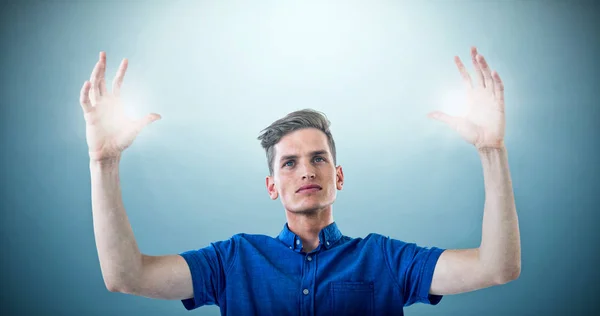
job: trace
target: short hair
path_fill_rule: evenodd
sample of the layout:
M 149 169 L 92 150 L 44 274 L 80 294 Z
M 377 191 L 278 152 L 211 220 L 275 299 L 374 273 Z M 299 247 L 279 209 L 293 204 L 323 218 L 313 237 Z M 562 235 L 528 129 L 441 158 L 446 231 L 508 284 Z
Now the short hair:
M 335 166 L 336 162 L 336 154 L 335 143 L 330 128 L 331 124 L 324 113 L 311 109 L 303 109 L 288 114 L 284 117 L 274 122 L 269 126 L 262 130 L 257 139 L 261 141 L 261 145 L 265 151 L 270 175 L 272 176 L 274 171 L 274 166 L 275 152 L 274 147 L 283 137 L 292 132 L 297 130 L 309 128 L 315 128 L 321 131 L 326 135 Z

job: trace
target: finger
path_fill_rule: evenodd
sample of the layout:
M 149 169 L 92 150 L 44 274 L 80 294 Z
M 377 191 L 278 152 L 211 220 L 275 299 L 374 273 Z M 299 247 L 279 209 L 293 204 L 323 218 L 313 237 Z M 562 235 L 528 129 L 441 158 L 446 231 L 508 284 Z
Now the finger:
M 454 60 L 463 79 L 463 80 L 467 86 L 467 87 L 472 88 L 472 81 L 470 76 L 464 65 L 458 56 L 456 56 L 455 55 Z
M 138 132 L 140 131 L 148 125 L 157 120 L 161 119 L 161 117 L 159 114 L 155 113 L 152 113 L 145 116 L 145 117 L 137 122 L 137 128 Z
M 95 66 L 90 78 L 92 85 L 92 89 L 93 97 L 100 97 L 106 93 L 106 89 L 104 81 L 105 65 L 105 54 L 101 51 L 99 59 Z
M 499 75 L 496 71 L 492 71 L 492 76 L 494 81 L 495 97 L 498 102 L 498 105 L 502 113 L 503 112 L 504 114 L 504 86 L 502 81 Z
M 132 132 L 134 134 L 130 137 L 134 138 L 148 125 L 155 121 L 160 119 L 161 118 L 160 114 L 152 113 L 147 115 L 143 118 L 137 121 L 134 128 Z
M 491 89 L 492 93 L 494 90 L 494 84 L 491 73 L 491 70 L 484 57 L 483 56 L 478 54 L 477 56 L 477 60 L 481 69 L 482 74 L 485 81 L 485 85 L 486 89 Z
M 82 87 L 80 93 L 80 104 L 85 114 L 92 110 L 92 106 L 91 101 L 89 96 L 91 85 L 90 81 L 85 81 L 85 82 Z
M 100 96 L 98 81 L 97 77 L 101 67 L 100 62 L 98 61 L 95 66 L 93 70 L 89 80 L 91 84 L 90 95 L 92 103 L 94 103 L 95 104 Z
M 107 92 L 105 77 L 106 65 L 106 53 L 104 52 L 100 52 L 100 63 L 101 65 L 100 72 L 99 89 L 100 95 L 105 95 Z
M 428 117 L 446 124 L 450 127 L 456 130 L 460 120 L 459 118 L 455 117 L 439 111 L 435 111 L 428 114 Z
M 128 65 L 128 61 L 127 59 L 123 59 L 115 77 L 113 81 L 113 94 L 117 96 L 121 95 L 120 94 L 121 87 Z
M 476 47 L 471 47 L 471 56 L 473 65 L 475 70 L 475 74 L 478 79 L 478 86 L 480 87 L 484 87 L 485 89 L 485 83 L 482 71 L 476 57 L 478 55 Z
M 477 140 L 478 136 L 472 125 L 462 117 L 454 117 L 439 111 L 435 111 L 428 114 L 428 117 L 439 121 L 445 123 L 452 129 L 456 131 L 469 143 L 474 144 Z
M 119 135 L 118 138 L 117 143 L 125 147 L 129 146 L 144 128 L 151 123 L 161 118 L 160 114 L 152 113 L 141 119 L 134 122 L 126 132 Z

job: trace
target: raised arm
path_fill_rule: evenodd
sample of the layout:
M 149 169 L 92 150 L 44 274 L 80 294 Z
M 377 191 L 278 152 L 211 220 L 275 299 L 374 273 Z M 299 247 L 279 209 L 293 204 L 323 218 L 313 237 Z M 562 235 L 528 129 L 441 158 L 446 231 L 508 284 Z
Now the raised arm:
M 120 99 L 120 89 L 127 67 L 127 60 L 123 60 L 114 80 L 112 93 L 107 91 L 105 80 L 106 56 L 102 51 L 91 76 L 90 81 L 86 81 L 81 89 L 80 102 L 86 122 L 86 138 L 89 149 L 90 163 L 93 223 L 96 243 L 101 269 L 105 284 L 108 290 L 156 298 L 173 299 L 185 299 L 193 296 L 192 281 L 188 266 L 184 259 L 178 255 L 156 257 L 143 255 L 138 247 L 122 201 L 119 174 L 119 162 L 123 151 L 130 146 L 134 139 L 145 126 L 161 117 L 157 114 L 151 114 L 140 120 L 129 119 L 124 113 Z
M 453 117 L 437 111 L 430 113 L 429 117 L 446 123 L 477 149 L 482 163 L 485 191 L 485 200 L 481 243 L 478 248 L 468 249 L 447 250 L 440 256 L 434 272 L 430 293 L 442 295 L 462 293 L 509 282 L 520 276 L 521 262 L 520 235 L 517 215 L 506 150 L 504 143 L 505 120 L 504 109 L 504 86 L 497 72 L 491 71 L 486 61 L 473 46 L 471 54 L 478 82 L 473 84 L 469 75 L 459 58 L 455 56 L 455 61 L 467 87 L 468 107 L 467 115 L 463 117 Z

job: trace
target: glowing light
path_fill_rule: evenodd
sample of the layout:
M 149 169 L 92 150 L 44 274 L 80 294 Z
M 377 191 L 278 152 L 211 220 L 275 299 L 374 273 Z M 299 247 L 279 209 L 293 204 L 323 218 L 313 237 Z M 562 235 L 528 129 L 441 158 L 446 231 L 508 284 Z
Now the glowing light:
M 123 94 L 121 98 L 121 102 L 123 106 L 123 110 L 128 117 L 135 120 L 140 119 L 150 113 L 148 103 L 147 105 L 147 100 L 144 99 L 144 94 L 139 92 L 132 89 L 133 87 L 129 86 Z
M 452 116 L 464 116 L 467 111 L 467 101 L 465 88 L 460 86 L 439 89 L 440 93 L 436 94 L 437 98 L 433 100 L 433 107 L 430 111 L 440 111 Z M 456 141 L 458 137 L 456 133 L 449 128 L 445 123 L 430 120 L 428 124 L 423 129 L 423 137 L 426 139 L 434 139 L 444 146 L 454 146 L 458 144 Z
M 444 93 L 439 94 L 442 96 L 440 101 L 438 102 L 439 106 L 437 110 L 441 111 L 449 115 L 454 116 L 462 116 L 466 114 L 467 109 L 467 105 L 466 92 L 464 88 L 457 88 L 448 90 Z

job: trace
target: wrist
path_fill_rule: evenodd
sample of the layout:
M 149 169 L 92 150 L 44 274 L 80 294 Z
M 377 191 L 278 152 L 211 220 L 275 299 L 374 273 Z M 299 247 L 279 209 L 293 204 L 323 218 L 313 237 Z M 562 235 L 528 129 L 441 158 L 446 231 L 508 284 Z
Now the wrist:
M 497 152 L 501 152 L 506 151 L 506 150 L 505 146 L 487 146 L 483 147 L 477 147 L 477 150 L 479 154 L 485 154 Z
M 492 144 L 483 144 L 475 145 L 476 148 L 479 153 L 486 153 L 498 151 L 504 151 L 506 150 L 505 145 L 503 139 L 499 141 Z
M 478 155 L 482 162 L 486 166 L 492 166 L 498 164 L 496 163 L 501 163 L 507 159 L 507 149 L 503 146 L 495 147 L 489 146 L 481 147 L 477 148 Z
M 119 164 L 120 160 L 120 156 L 116 156 L 116 157 L 105 158 L 101 159 L 90 159 L 90 168 L 101 169 L 118 169 Z

